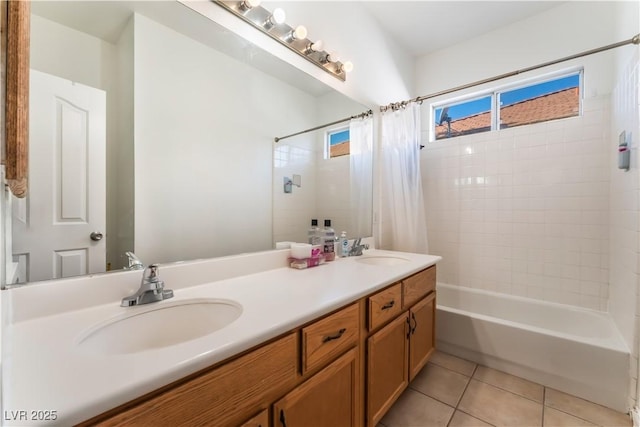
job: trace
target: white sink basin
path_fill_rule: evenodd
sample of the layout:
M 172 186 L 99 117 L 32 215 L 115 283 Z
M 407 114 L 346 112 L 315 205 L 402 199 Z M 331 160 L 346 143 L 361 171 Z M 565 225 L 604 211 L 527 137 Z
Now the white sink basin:
M 362 256 L 364 257 L 357 258 L 356 261 L 361 263 L 373 265 L 390 266 L 401 264 L 409 261 L 408 259 L 399 257 L 389 256 Z
M 94 353 L 105 354 L 125 354 L 166 347 L 174 345 L 199 338 L 221 329 L 235 321 L 242 314 L 242 306 L 235 302 L 226 300 L 195 299 L 169 302 L 164 304 L 155 303 L 124 309 L 132 311 L 123 316 L 97 325 L 92 328 L 80 338 L 78 346 Z

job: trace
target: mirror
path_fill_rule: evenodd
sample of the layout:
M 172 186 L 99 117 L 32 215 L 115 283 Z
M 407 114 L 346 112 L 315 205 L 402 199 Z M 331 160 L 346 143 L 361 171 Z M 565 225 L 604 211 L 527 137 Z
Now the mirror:
M 273 249 L 275 240 L 305 240 L 311 215 L 335 220 L 337 233 L 344 229 L 352 236 L 344 211 L 334 210 L 325 199 L 344 205 L 347 195 L 334 192 L 348 177 L 348 157 L 324 160 L 325 131 L 317 131 L 274 144 L 274 138 L 360 113 L 368 109 L 232 33 L 176 1 L 36 1 L 32 3 L 30 103 L 30 187 L 27 199 L 12 199 L 13 259 L 17 270 L 7 283 L 33 281 L 118 270 L 127 266 L 126 251 L 133 251 L 146 264 L 206 258 Z M 280 160 L 284 148 L 304 147 L 312 156 L 304 167 L 293 161 L 284 166 Z M 284 173 L 300 175 L 300 185 L 283 199 Z M 328 209 L 307 210 L 311 199 Z

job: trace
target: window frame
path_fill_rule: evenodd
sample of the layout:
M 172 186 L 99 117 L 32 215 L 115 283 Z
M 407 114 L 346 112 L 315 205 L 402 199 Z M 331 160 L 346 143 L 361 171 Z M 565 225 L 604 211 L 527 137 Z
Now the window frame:
M 577 75 L 578 77 L 578 115 L 569 117 L 547 120 L 540 122 L 518 126 L 518 127 L 547 122 L 547 121 L 560 120 L 583 116 L 584 84 L 584 67 L 580 66 L 561 70 L 554 72 L 497 86 L 483 90 L 438 101 L 434 102 L 430 104 L 430 119 L 429 142 L 435 142 L 442 141 L 457 137 L 436 139 L 436 130 L 435 113 L 436 109 L 454 106 L 486 97 L 491 95 L 491 128 L 487 132 L 506 130 L 500 128 L 500 105 L 498 105 L 500 94 L 507 92 L 541 84 L 560 79 Z

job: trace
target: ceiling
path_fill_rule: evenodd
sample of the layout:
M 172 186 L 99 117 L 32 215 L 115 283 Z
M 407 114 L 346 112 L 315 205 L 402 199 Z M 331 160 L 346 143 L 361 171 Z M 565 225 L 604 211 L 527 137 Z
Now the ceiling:
M 440 1 L 363 1 L 363 5 L 376 19 L 388 35 L 413 56 L 420 56 L 472 38 L 547 10 L 566 2 L 562 1 Z

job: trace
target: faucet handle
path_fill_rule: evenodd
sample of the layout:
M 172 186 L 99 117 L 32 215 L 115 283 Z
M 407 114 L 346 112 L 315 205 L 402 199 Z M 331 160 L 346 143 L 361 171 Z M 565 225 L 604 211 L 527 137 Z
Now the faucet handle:
M 155 282 L 160 280 L 159 279 L 158 275 L 159 273 L 159 265 L 157 264 L 150 264 L 145 270 L 143 274 L 143 281 Z
M 150 264 L 144 271 L 141 283 L 141 288 L 157 290 L 160 290 L 164 289 L 164 283 L 159 277 L 159 268 L 158 264 Z

